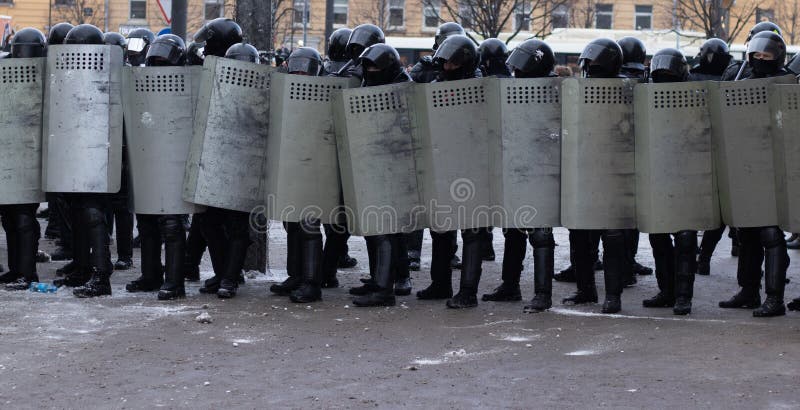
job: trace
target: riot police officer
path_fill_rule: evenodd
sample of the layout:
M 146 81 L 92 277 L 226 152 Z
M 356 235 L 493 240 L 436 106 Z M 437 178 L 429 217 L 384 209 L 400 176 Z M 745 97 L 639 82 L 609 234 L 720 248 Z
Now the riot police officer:
M 239 285 L 243 280 L 242 269 L 250 241 L 249 230 L 249 213 L 213 207 L 208 207 L 200 222 L 200 228 L 207 243 L 213 266 L 215 276 L 205 281 L 203 286 L 198 290 L 202 293 L 216 293 L 219 298 L 231 298 L 235 296 Z M 243 41 L 242 29 L 234 20 L 223 18 L 217 18 L 205 24 L 195 35 L 195 41 L 205 42 L 204 54 L 223 58 L 231 47 Z
M 695 256 L 697 245 L 697 231 L 691 230 L 684 230 L 673 234 L 665 233 L 650 234 L 649 238 L 653 251 L 656 268 L 656 276 L 659 292 L 656 296 L 643 301 L 643 306 L 652 308 L 673 307 L 673 313 L 677 315 L 685 315 L 691 313 L 695 266 Z M 667 48 L 659 51 L 653 56 L 650 67 L 650 78 L 653 83 L 683 82 L 688 80 L 689 74 L 687 61 L 681 52 L 672 48 Z
M 73 242 L 74 264 L 73 269 L 65 273 L 65 278 L 53 281 L 56 286 L 74 286 L 73 294 L 78 297 L 93 297 L 111 294 L 110 277 L 113 268 L 111 263 L 109 247 L 109 233 L 108 220 L 105 213 L 109 206 L 109 194 L 79 193 L 65 194 L 70 204 L 73 233 Z M 87 24 L 77 25 L 70 30 L 64 40 L 64 44 L 74 44 L 94 45 L 103 44 L 103 33 L 97 27 Z
M 385 43 L 385 36 L 382 30 L 377 26 L 370 24 L 361 24 L 353 29 L 348 39 L 345 51 L 350 61 L 346 64 L 338 71 L 337 75 L 343 77 L 355 77 L 359 79 L 363 79 L 363 70 L 358 64 L 360 56 L 366 48 L 374 44 Z
M 155 41 L 155 34 L 150 30 L 142 28 L 131 30 L 127 37 L 128 43 L 126 50 L 126 59 L 129 65 L 136 67 L 144 65 L 146 61 L 146 57 L 149 46 Z
M 305 219 L 299 222 L 284 222 L 284 228 L 287 233 L 287 270 L 288 278 L 280 284 L 275 284 L 270 287 L 270 291 L 281 296 L 289 296 L 291 301 L 297 303 L 308 303 L 321 300 L 322 271 L 321 267 L 323 250 L 322 245 L 322 237 L 319 219 Z M 319 54 L 315 49 L 308 47 L 301 47 L 292 52 L 286 61 L 289 74 L 299 75 L 316 76 L 320 75 L 322 68 L 322 60 Z
M 200 42 L 191 42 L 187 47 L 187 65 L 203 65 L 204 61 L 204 43 Z
M 549 309 L 552 305 L 552 279 L 554 272 L 554 257 L 555 241 L 551 230 L 542 228 L 528 229 L 504 229 L 505 242 L 502 269 L 502 284 L 491 293 L 482 295 L 483 301 L 518 301 L 522 299 L 519 283 L 526 251 L 526 238 L 533 248 L 534 268 L 534 296 L 530 303 L 524 307 L 524 312 L 539 312 Z M 553 71 L 555 64 L 555 57 L 551 48 L 541 40 L 529 39 L 518 45 L 507 59 L 507 65 L 513 70 L 514 78 L 544 78 L 557 76 Z
M 395 292 L 397 288 L 395 278 L 402 276 L 408 277 L 408 262 L 404 236 L 401 232 L 391 234 L 366 236 L 370 261 L 369 263 L 373 276 L 371 286 L 364 295 L 356 297 L 352 302 L 357 306 L 395 306 Z M 385 44 L 377 44 L 367 48 L 359 58 L 359 64 L 363 69 L 363 76 L 362 86 L 366 87 L 408 82 L 412 81 L 402 66 L 399 54 L 394 48 Z
M 726 42 L 717 38 L 712 38 L 703 43 L 696 58 L 698 63 L 690 70 L 689 81 L 720 81 L 727 67 L 729 67 L 732 57 L 729 52 L 729 48 Z M 703 232 L 702 238 L 696 266 L 698 275 L 710 275 L 710 259 L 726 228 L 724 223 L 720 228 Z M 731 237 L 734 241 L 734 246 L 736 246 L 734 228 L 731 228 Z
M 730 299 L 719 303 L 720 308 L 754 308 L 753 317 L 765 317 L 785 315 L 784 296 L 784 288 L 789 259 L 783 232 L 776 226 L 765 227 L 737 227 L 738 236 L 740 243 L 737 277 L 741 290 Z M 748 43 L 747 62 L 752 71 L 748 79 L 754 79 L 780 76 L 788 73 L 784 68 L 786 56 L 786 46 L 782 36 L 772 31 L 762 31 L 752 36 Z M 762 260 L 764 260 L 765 291 L 766 297 L 762 305 L 759 292 Z
M 500 40 L 495 38 L 490 38 L 481 42 L 478 50 L 480 57 L 480 69 L 484 77 L 493 76 L 501 78 L 506 78 L 511 77 L 511 72 L 506 62 L 508 55 L 508 50 L 506 44 Z
M 456 35 L 447 37 L 438 47 L 433 59 L 435 64 L 442 68 L 434 82 L 454 81 L 475 78 L 478 71 L 480 60 L 477 48 L 472 40 L 465 36 Z M 482 261 L 481 248 L 486 235 L 486 229 L 466 229 L 461 231 L 463 242 L 461 279 L 458 293 L 446 301 L 447 307 L 456 309 L 473 307 L 477 306 L 477 292 L 482 270 Z M 449 253 L 441 252 L 446 255 L 448 259 L 442 258 L 437 264 L 435 253 L 431 271 L 432 283 L 428 288 L 417 293 L 419 299 L 433 299 L 444 298 L 448 294 L 452 294 L 451 273 L 450 267 L 447 261 L 451 260 L 454 252 L 455 232 L 446 232 L 440 233 L 431 231 L 431 235 L 434 240 L 434 254 L 437 250 L 437 240 L 444 243 L 438 247 L 448 246 Z
M 207 244 L 201 230 L 203 213 L 192 214 L 190 225 L 187 229 L 188 233 L 186 241 L 186 251 L 184 259 L 184 279 L 187 281 L 200 281 L 200 276 L 199 267 L 201 263 Z M 192 66 L 197 65 L 203 65 L 204 61 L 204 43 L 200 42 L 192 42 L 187 46 L 186 55 L 186 65 Z
M 429 83 L 436 79 L 441 67 L 437 67 L 434 63 L 432 55 L 422 57 L 415 65 L 409 73 L 412 79 L 418 83 Z M 447 37 L 457 35 L 466 35 L 466 33 L 460 24 L 453 22 L 446 22 L 438 27 L 434 39 L 434 43 L 432 47 L 433 53 L 437 50 L 439 46 Z
M 239 43 L 232 46 L 226 51 L 225 58 L 241 61 L 249 62 L 254 63 L 259 63 L 260 57 L 257 49 L 253 45 L 245 43 Z
M 725 70 L 722 76 L 722 81 L 733 81 L 750 77 L 752 73 L 752 68 L 744 61 L 733 61 Z M 774 23 L 767 21 L 756 23 L 751 29 L 745 43 L 748 44 L 753 38 L 757 34 L 765 31 L 774 33 L 782 36 L 782 31 L 780 27 Z
M 74 26 L 67 22 L 63 22 L 55 24 L 51 27 L 48 33 L 47 44 L 50 45 L 63 44 L 65 38 L 68 33 Z
M 345 27 L 335 30 L 329 37 L 326 57 L 323 63 L 323 75 L 335 75 L 350 61 L 350 57 L 346 50 L 347 44 L 352 32 L 351 29 Z
M 0 276 L 0 283 L 6 284 L 6 290 L 23 290 L 28 288 L 31 282 L 39 281 L 36 269 L 36 257 L 40 235 L 40 226 L 35 216 L 39 203 L 30 203 L 28 204 L 20 204 L 0 205 L 0 219 L 2 219 L 2 226 L 6 233 L 9 271 Z M 7 58 L 40 58 L 45 56 L 46 38 L 41 32 L 33 28 L 24 28 L 16 33 L 10 43 L 10 54 Z
M 170 300 L 185 297 L 184 278 L 184 259 L 186 242 L 185 229 L 183 221 L 183 215 L 173 214 L 160 215 L 136 213 L 136 217 L 141 240 L 141 277 L 126 285 L 126 290 L 130 292 L 146 292 L 159 290 L 158 300 Z M 158 37 L 150 46 L 147 53 L 145 63 L 146 67 L 173 66 L 180 66 L 185 65 L 186 55 L 185 43 L 180 37 L 170 34 L 165 34 Z M 162 271 L 161 258 L 162 237 L 165 247 L 165 264 Z
M 594 280 L 594 273 L 592 269 L 593 259 L 592 250 L 594 245 L 593 236 L 599 235 L 603 243 L 603 261 L 606 297 L 602 309 L 602 313 L 618 313 L 621 309 L 621 297 L 623 286 L 624 272 L 628 264 L 627 257 L 628 252 L 624 229 L 589 230 L 583 229 L 570 229 L 570 250 L 574 253 L 574 267 L 576 279 L 577 291 L 574 295 L 564 299 L 563 303 L 583 304 L 597 302 L 597 293 Z M 601 38 L 590 42 L 583 51 L 579 59 L 579 64 L 584 78 L 625 78 L 620 73 L 623 61 L 622 48 L 613 40 Z

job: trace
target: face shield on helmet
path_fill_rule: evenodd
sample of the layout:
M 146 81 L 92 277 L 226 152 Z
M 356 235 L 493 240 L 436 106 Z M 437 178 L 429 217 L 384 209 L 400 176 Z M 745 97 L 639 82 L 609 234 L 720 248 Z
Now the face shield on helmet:
M 546 43 L 533 39 L 522 43 L 513 50 L 506 63 L 515 71 L 515 77 L 522 78 L 532 78 L 548 76 L 552 72 L 555 65 L 555 58 L 551 48 Z
M 678 50 L 669 50 L 665 52 L 660 52 L 653 56 L 650 66 L 651 76 L 656 83 L 673 82 L 680 82 L 685 81 L 688 77 L 687 61 L 683 55 Z
M 308 47 L 303 47 L 296 50 L 290 55 L 286 61 L 288 72 L 291 74 L 298 74 L 314 76 L 318 76 L 322 67 L 322 61 L 318 51 Z
M 185 64 L 185 44 L 181 38 L 170 34 L 166 34 L 158 37 L 148 49 L 146 57 L 146 64 L 149 66 L 180 66 Z
M 383 44 L 377 44 L 366 49 L 359 58 L 359 62 L 364 68 L 364 83 L 368 86 L 383 85 L 391 83 L 402 71 L 402 66 L 398 52 L 393 47 Z
M 778 35 L 772 32 L 766 31 L 755 35 L 748 44 L 747 54 L 748 58 L 748 62 L 752 67 L 755 73 L 763 75 L 768 75 L 776 73 L 782 68 L 785 63 L 786 53 L 786 46 L 784 40 Z

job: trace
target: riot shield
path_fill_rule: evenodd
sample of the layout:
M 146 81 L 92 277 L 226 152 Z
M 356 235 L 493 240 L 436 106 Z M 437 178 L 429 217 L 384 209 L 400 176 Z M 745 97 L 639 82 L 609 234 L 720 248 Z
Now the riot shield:
M 690 83 L 638 84 L 635 88 L 635 131 L 636 209 L 638 230 L 648 233 L 672 233 L 684 230 L 710 230 L 718 228 L 721 224 L 718 195 L 713 169 L 711 126 L 707 105 L 706 82 L 691 82 Z
M 800 232 L 800 89 L 800 85 L 772 85 L 769 89 L 770 100 L 771 128 L 776 179 L 776 193 L 778 222 L 781 229 L 790 232 Z
M 339 213 L 341 201 L 341 191 L 333 117 L 332 93 L 337 90 L 358 86 L 358 80 L 353 78 L 316 77 L 275 73 L 272 77 L 269 137 L 267 152 L 266 200 L 269 219 L 296 222 L 306 218 L 318 218 L 324 223 L 339 222 Z M 363 157 L 358 160 L 369 160 Z
M 0 144 L 4 152 L 0 159 L 0 205 L 35 203 L 46 201 L 42 189 L 42 130 L 45 58 L 32 58 L 30 59 L 0 59 L 0 74 L 3 96 L 0 100 Z
M 269 97 L 269 74 L 274 68 L 247 62 L 210 56 L 206 59 L 202 71 L 193 131 L 183 184 L 183 199 L 191 203 L 244 212 L 249 212 L 263 204 L 263 172 L 265 164 L 270 102 Z
M 102 45 L 55 45 L 49 47 L 47 59 L 48 80 L 45 85 L 45 100 L 43 134 L 43 188 L 48 192 L 99 193 L 114 193 L 119 191 L 121 182 L 122 136 L 121 72 L 123 63 L 122 49 L 116 46 Z
M 122 93 L 132 186 L 134 212 L 141 214 L 185 214 L 197 212 L 199 207 L 183 200 L 182 187 L 192 134 L 195 109 L 202 67 L 196 66 L 181 67 L 128 67 L 124 69 Z
M 428 84 L 416 86 L 415 106 L 418 128 L 414 135 L 417 148 L 418 184 L 422 189 L 424 202 L 427 207 L 428 226 L 435 231 L 446 231 L 490 226 L 496 218 L 493 205 L 489 166 L 490 143 L 488 119 L 489 96 L 486 84 L 493 79 L 471 79 Z
M 417 173 L 412 133 L 414 117 L 410 104 L 413 99 L 414 87 L 412 83 L 350 89 L 335 93 L 333 103 L 338 155 L 348 226 L 353 234 L 363 236 L 415 231 L 424 228 L 423 205 L 417 179 Z
M 775 184 L 775 173 L 772 138 L 769 131 L 771 122 L 770 117 L 768 87 L 774 83 L 784 84 L 795 82 L 793 76 L 731 82 L 709 82 L 709 105 L 712 124 L 713 146 L 723 223 L 736 227 L 750 227 L 778 225 Z
M 633 104 L 633 90 L 636 80 L 624 79 L 567 79 L 562 84 L 562 156 L 561 217 L 562 225 L 571 229 L 636 229 L 635 179 Z
M 493 103 L 489 105 L 490 113 L 489 133 L 491 142 L 490 153 L 491 187 L 493 191 L 493 203 L 498 211 L 493 214 L 501 219 L 493 221 L 493 226 L 508 228 L 536 228 L 560 226 L 561 142 L 561 103 L 560 90 L 561 78 L 542 78 L 538 79 L 490 79 L 487 84 Z

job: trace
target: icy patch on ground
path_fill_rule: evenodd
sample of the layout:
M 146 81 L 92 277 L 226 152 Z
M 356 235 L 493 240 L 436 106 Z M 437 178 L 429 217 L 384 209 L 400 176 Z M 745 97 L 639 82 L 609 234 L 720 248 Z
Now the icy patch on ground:
M 565 356 L 586 356 L 595 355 L 599 353 L 599 352 L 592 350 L 579 350 L 577 351 L 576 351 L 565 353 Z
M 521 319 L 516 319 L 512 320 L 503 320 L 491 322 L 487 322 L 482 324 L 476 325 L 465 326 L 451 327 L 445 327 L 451 329 L 472 329 L 488 327 L 500 324 L 512 323 L 516 323 L 521 322 Z
M 507 349 L 496 349 L 484 351 L 468 352 L 464 349 L 461 349 L 453 351 L 446 352 L 439 358 L 419 358 L 413 361 L 412 364 L 420 366 L 425 365 L 435 365 L 453 363 L 459 363 L 478 359 L 485 356 L 498 354 L 507 351 Z
M 728 323 L 728 320 L 714 319 L 697 319 L 682 317 L 662 317 L 640 316 L 617 314 L 608 314 L 561 308 L 551 308 L 549 311 L 553 313 L 569 316 L 588 317 L 600 317 L 624 319 L 652 320 L 661 321 L 678 321 L 693 322 L 716 323 Z
M 511 342 L 528 342 L 540 339 L 542 337 L 539 335 L 534 335 L 526 336 L 518 335 L 506 334 L 501 336 L 500 340 Z

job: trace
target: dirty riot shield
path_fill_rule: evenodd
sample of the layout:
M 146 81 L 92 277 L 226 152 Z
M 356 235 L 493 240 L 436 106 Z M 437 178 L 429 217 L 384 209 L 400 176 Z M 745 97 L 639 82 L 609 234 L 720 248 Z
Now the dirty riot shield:
M 413 100 L 414 83 L 407 83 L 375 87 L 356 88 L 334 93 L 333 105 L 338 155 L 348 226 L 353 234 L 363 236 L 416 231 L 425 227 L 421 194 L 417 181 L 417 173 L 412 132 L 415 120 L 410 104 Z
M 719 201 L 714 173 L 710 119 L 708 114 L 706 82 L 690 82 L 688 83 L 640 84 L 635 87 L 635 131 L 636 205 L 638 230 L 648 233 L 672 233 L 684 230 L 713 230 L 721 225 Z
M 3 96 L 0 100 L 0 142 L 4 153 L 0 158 L 0 205 L 35 203 L 44 202 L 45 196 L 42 190 L 42 129 L 45 68 L 46 60 L 42 58 L 30 58 L 28 59 L 0 59 L 0 74 Z
M 198 212 L 199 207 L 182 199 L 182 187 L 192 134 L 195 109 L 202 67 L 196 66 L 178 67 L 126 67 L 123 72 L 123 101 L 134 209 L 137 214 L 186 214 Z
M 633 104 L 633 90 L 636 80 L 622 79 L 566 79 L 562 84 L 562 154 L 561 217 L 562 225 L 571 229 L 636 229 L 635 179 Z
M 770 133 L 769 85 L 775 83 L 783 84 L 796 82 L 792 76 L 731 82 L 709 82 L 710 111 L 711 115 L 715 162 L 723 223 L 736 227 L 754 227 L 778 225 L 776 199 L 775 172 L 772 137 Z
M 776 194 L 778 221 L 781 229 L 790 232 L 800 232 L 800 85 L 772 85 L 769 89 L 770 100 L 771 128 L 776 179 Z
M 486 84 L 492 79 L 471 79 L 465 80 L 417 85 L 415 96 L 415 107 L 419 132 L 414 133 L 417 150 L 418 184 L 422 189 L 424 202 L 427 207 L 427 224 L 433 231 L 446 231 L 491 226 L 496 210 L 493 205 L 489 165 L 490 144 L 488 118 L 489 96 Z
M 263 204 L 263 173 L 265 165 L 270 102 L 269 97 L 269 74 L 275 68 L 242 61 L 213 57 L 206 58 L 202 71 L 192 136 L 183 184 L 183 199 L 191 203 L 249 213 Z
M 332 95 L 334 91 L 358 86 L 358 80 L 354 78 L 317 77 L 276 73 L 272 75 L 269 139 L 267 152 L 266 193 L 267 212 L 270 219 L 289 222 L 295 222 L 308 218 L 320 219 L 324 223 L 340 223 L 341 199 L 341 189 L 337 156 L 336 138 L 334 129 Z M 368 157 L 357 159 L 367 161 Z
M 54 45 L 49 47 L 47 59 L 47 80 L 45 84 L 45 100 L 43 132 L 43 187 L 46 192 L 85 193 L 114 193 L 119 191 L 121 182 L 122 134 L 121 74 L 123 62 L 122 49 L 116 46 L 102 45 Z
M 490 153 L 491 187 L 493 191 L 493 203 L 501 212 L 495 213 L 494 226 L 506 228 L 539 228 L 560 226 L 561 142 L 561 78 L 519 79 L 494 79 L 486 80 L 494 103 L 490 105 Z

